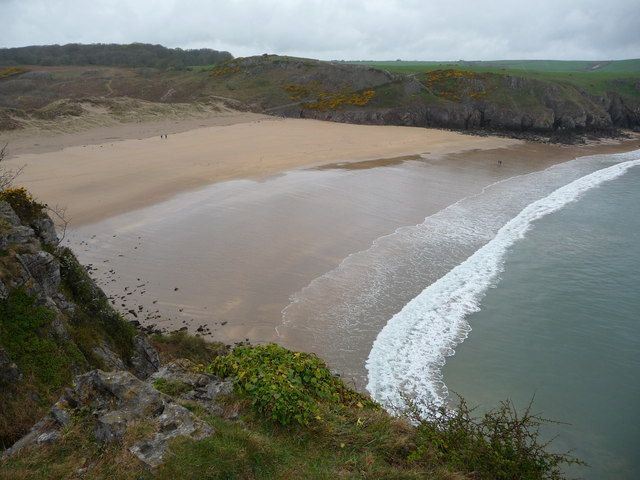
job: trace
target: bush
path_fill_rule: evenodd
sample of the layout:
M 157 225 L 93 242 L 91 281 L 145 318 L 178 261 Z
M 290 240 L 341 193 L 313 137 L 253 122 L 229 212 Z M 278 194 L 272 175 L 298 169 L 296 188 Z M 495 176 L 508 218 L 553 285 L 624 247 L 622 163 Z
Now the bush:
M 0 71 L 0 79 L 8 78 L 9 77 L 23 74 L 24 73 L 28 70 L 22 67 L 10 66 Z
M 349 388 L 337 377 L 331 374 L 325 363 L 316 356 L 311 354 L 290 351 L 276 344 L 259 346 L 237 346 L 230 355 L 216 358 L 208 369 L 209 372 L 222 377 L 234 377 L 234 388 L 238 393 L 247 395 L 258 410 L 268 414 L 272 420 L 285 425 L 293 422 L 304 425 L 320 420 L 319 411 L 319 403 L 339 405 L 378 408 L 376 404 L 367 397 Z
M 23 223 L 28 223 L 37 217 L 42 216 L 46 206 L 34 200 L 34 199 L 24 187 L 17 188 L 7 188 L 1 191 L 0 192 L 0 200 L 8 202 Z
M 416 431 L 416 440 L 417 448 L 408 459 L 415 461 L 436 462 L 455 470 L 472 474 L 473 478 L 492 480 L 529 479 L 539 479 L 560 480 L 564 477 L 560 468 L 562 464 L 585 464 L 566 453 L 559 454 L 547 452 L 547 448 L 551 442 L 539 442 L 539 429 L 542 424 L 554 422 L 531 413 L 531 402 L 520 416 L 511 401 L 502 401 L 499 407 L 486 413 L 481 417 L 473 417 L 473 409 L 469 408 L 464 399 L 460 398 L 456 410 L 450 410 L 445 407 L 434 407 L 428 417 L 419 421 Z

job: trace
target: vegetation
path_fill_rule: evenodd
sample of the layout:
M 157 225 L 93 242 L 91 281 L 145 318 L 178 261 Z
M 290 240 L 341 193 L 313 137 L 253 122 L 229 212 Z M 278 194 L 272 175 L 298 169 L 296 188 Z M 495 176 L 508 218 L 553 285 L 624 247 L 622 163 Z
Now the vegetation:
M 185 393 L 191 390 L 193 388 L 184 382 L 168 380 L 164 378 L 158 378 L 153 381 L 153 386 L 159 391 L 167 395 L 174 396 L 178 396 L 183 393 Z
M 11 66 L 1 70 L 0 71 L 0 79 L 7 78 L 15 75 L 19 75 L 27 72 L 27 68 Z
M 311 354 L 290 351 L 275 344 L 251 347 L 245 346 L 236 347 L 230 355 L 216 358 L 206 371 L 222 377 L 234 377 L 234 384 L 237 392 L 248 396 L 255 407 L 276 422 L 286 425 L 293 422 L 303 425 L 308 425 L 315 421 L 322 421 L 320 404 L 333 405 L 354 405 L 360 408 L 379 408 L 369 398 L 350 389 L 338 378 L 332 375 L 322 360 Z
M 212 416 L 190 404 L 184 404 L 214 427 L 216 434 L 203 440 L 175 439 L 165 464 L 152 474 L 125 448 L 147 428 L 144 424 L 132 425 L 123 445 L 98 446 L 92 440 L 90 412 L 79 412 L 58 441 L 0 462 L 0 477 L 11 479 L 40 478 L 284 478 L 512 479 L 562 479 L 562 466 L 579 462 L 567 453 L 551 453 L 549 443 L 540 439 L 539 427 L 549 421 L 531 412 L 531 404 L 520 414 L 509 401 L 478 417 L 462 398 L 453 410 L 434 407 L 430 418 L 394 419 L 369 398 L 349 388 L 315 355 L 287 350 L 277 345 L 239 346 L 229 353 L 225 346 L 180 332 L 152 336 L 151 341 L 164 362 L 184 356 L 194 361 L 196 370 L 234 378 L 234 393 L 222 400 L 223 417 Z M 378 75 L 373 86 L 354 86 L 352 74 L 331 63 L 271 56 L 223 62 L 192 53 L 136 44 L 125 46 L 85 46 L 73 45 L 0 50 L 0 62 L 10 66 L 0 70 L 0 106 L 24 109 L 1 112 L 12 123 L 26 111 L 45 121 L 83 114 L 81 103 L 107 110 L 116 117 L 142 101 L 131 99 L 121 103 L 111 97 L 129 96 L 159 102 L 209 102 L 216 99 L 257 110 L 301 105 L 309 111 L 330 111 L 354 107 L 377 109 L 424 103 L 453 104 L 474 100 L 529 107 L 539 105 L 541 97 L 551 92 L 578 105 L 592 95 L 613 91 L 639 98 L 637 61 L 586 66 L 582 64 L 527 64 L 537 71 L 506 62 L 441 64 L 420 62 L 393 62 L 383 67 L 403 74 L 398 76 Z M 61 291 L 75 307 L 58 312 L 38 304 L 24 289 L 15 289 L 0 304 L 0 343 L 25 376 L 24 380 L 0 386 L 0 447 L 6 447 L 22 435 L 47 409 L 76 372 L 107 366 L 96 350 L 105 345 L 123 360 L 130 358 L 135 330 L 115 311 L 68 248 L 46 247 L 60 265 L 62 280 Z M 24 223 L 43 213 L 44 206 L 33 199 L 26 190 L 10 186 L 16 174 L 0 169 L 0 198 L 13 206 Z M 164 394 L 178 396 L 191 388 L 185 383 L 158 379 L 153 385 Z M 503 82 L 520 76 L 553 83 L 531 82 L 526 89 L 505 88 Z M 11 275 L 11 254 L 5 251 L 0 259 L 0 275 Z M 40 68 L 29 71 L 14 64 L 64 65 L 66 61 L 73 68 Z M 136 69 L 73 66 L 78 64 L 144 66 Z M 188 65 L 208 65 L 193 69 L 177 70 Z M 0 150 L 0 161 L 5 155 L 6 146 Z M 0 230 L 12 228 L 4 222 Z M 71 102 L 56 99 L 75 97 Z
M 450 69 L 481 71 L 491 71 L 496 70 L 520 72 L 522 74 L 529 72 L 585 73 L 603 72 L 616 73 L 640 73 L 640 58 L 631 60 L 607 61 L 598 62 L 588 61 L 526 60 L 482 61 L 466 61 L 462 60 L 454 62 L 420 61 L 371 61 L 349 62 L 358 65 L 363 64 L 378 68 L 383 68 L 394 72 L 411 74 L 429 70 Z
M 7 447 L 24 435 L 58 397 L 65 386 L 69 385 L 74 375 L 92 368 L 106 368 L 105 362 L 96 352 L 96 348 L 108 348 L 126 361 L 132 354 L 135 331 L 108 303 L 105 296 L 95 285 L 69 249 L 48 245 L 44 248 L 60 266 L 61 288 L 67 299 L 77 302 L 73 308 L 56 309 L 36 298 L 32 293 L 37 291 L 34 278 L 23 278 L 23 263 L 17 255 L 21 253 L 34 253 L 34 245 L 30 242 L 22 245 L 11 245 L 0 258 L 0 281 L 9 289 L 7 297 L 0 302 L 0 345 L 17 366 L 22 375 L 21 381 L 0 381 L 0 447 Z M 0 199 L 10 204 L 25 226 L 44 214 L 45 205 L 39 203 L 23 188 L 6 188 L 0 190 Z M 0 228 L 9 231 L 14 227 L 3 222 Z
M 33 379 L 39 387 L 47 389 L 52 388 L 56 389 L 71 381 L 71 369 L 72 359 L 82 358 L 76 348 L 69 342 L 57 342 L 48 335 L 48 328 L 55 317 L 55 313 L 46 307 L 34 305 L 34 296 L 28 296 L 22 291 L 15 291 L 0 306 L 0 342 L 24 374 Z
M 241 69 L 239 65 L 232 66 L 228 65 L 224 65 L 219 68 L 212 70 L 209 75 L 213 77 L 218 77 L 223 75 L 227 75 L 239 72 Z
M 363 106 L 367 105 L 376 93 L 374 90 L 367 90 L 362 92 L 348 93 L 347 89 L 340 91 L 332 92 L 322 88 L 318 82 L 310 85 L 290 84 L 283 87 L 286 92 L 288 92 L 292 101 L 303 101 L 301 104 L 306 108 L 319 111 L 342 110 L 346 105 Z
M 594 95 L 601 95 L 608 91 L 613 91 L 640 98 L 640 90 L 636 87 L 640 73 L 640 59 L 605 62 L 532 60 L 528 61 L 498 61 L 472 62 L 468 61 L 448 62 L 390 61 L 352 62 L 359 65 L 363 64 L 377 68 L 381 68 L 391 72 L 406 75 L 418 75 L 440 70 L 452 70 L 479 73 L 489 73 L 530 78 L 550 82 L 568 84 Z
M 63 289 L 67 292 L 69 298 L 75 298 L 77 303 L 71 315 L 60 314 L 49 308 L 36 303 L 35 297 L 20 289 L 11 291 L 8 298 L 0 303 L 0 343 L 25 376 L 22 381 L 5 385 L 0 382 L 0 448 L 7 447 L 20 438 L 44 413 L 60 394 L 62 389 L 70 383 L 74 375 L 90 368 L 105 368 L 103 359 L 96 355 L 95 348 L 103 345 L 107 346 L 123 358 L 130 358 L 133 348 L 133 337 L 135 330 L 125 321 L 100 297 L 90 297 L 93 288 L 87 284 L 87 273 L 68 249 L 51 249 L 61 265 Z M 0 259 L 0 276 L 11 275 L 13 256 L 6 256 Z M 78 300 L 92 298 L 84 304 Z
M 33 67 L 0 80 L 0 131 L 30 126 L 71 130 L 88 125 L 143 120 L 159 116 L 204 115 L 228 108 L 286 116 L 406 125 L 488 131 L 541 140 L 579 141 L 574 135 L 617 135 L 617 128 L 634 129 L 640 125 L 637 106 L 640 102 L 640 61 L 604 62 L 361 62 L 356 66 L 343 62 L 328 62 L 271 55 L 232 59 L 214 64 L 171 68 L 99 66 Z M 131 51 L 145 51 L 137 46 Z
M 342 110 L 346 104 L 347 105 L 364 106 L 368 104 L 371 99 L 375 95 L 375 91 L 371 90 L 367 90 L 362 93 L 358 93 L 331 95 L 327 95 L 319 100 L 314 102 L 304 103 L 305 107 L 310 109 L 323 111 L 334 110 Z
M 0 201 L 4 201 L 8 203 L 19 217 L 27 224 L 36 217 L 41 216 L 46 208 L 46 206 L 34 200 L 30 193 L 23 187 L 13 188 L 7 187 L 9 188 L 0 189 Z
M 291 351 L 275 345 L 256 347 L 238 347 L 227 358 L 229 362 L 216 361 L 210 368 L 217 371 L 221 364 L 238 364 L 238 375 L 256 377 L 251 381 L 236 381 L 234 392 L 221 400 L 222 416 L 207 415 L 204 410 L 185 405 L 215 428 L 215 435 L 199 440 L 176 437 L 164 464 L 151 473 L 126 449 L 148 428 L 143 423 L 129 426 L 123 444 L 100 446 L 91 441 L 90 412 L 80 412 L 63 432 L 61 441 L 9 458 L 0 468 L 5 479 L 37 479 L 71 478 L 82 475 L 88 478 L 149 479 L 195 478 L 208 479 L 312 479 L 341 478 L 463 480 L 530 479 L 563 479 L 560 467 L 576 461 L 569 455 L 547 453 L 548 443 L 540 442 L 537 428 L 547 420 L 531 413 L 530 406 L 520 416 L 510 402 L 505 402 L 497 409 L 477 418 L 462 399 L 455 410 L 435 409 L 431 418 L 417 420 L 415 427 L 405 419 L 393 418 L 369 400 L 350 390 L 326 368 L 316 356 Z M 268 390 L 282 394 L 279 398 L 306 393 L 315 415 L 306 426 L 297 421 L 285 422 L 266 414 L 259 398 Z M 180 395 L 191 387 L 183 383 L 156 379 L 154 386 L 168 395 Z
M 231 54 L 210 49 L 183 50 L 179 48 L 172 49 L 157 45 L 138 43 L 126 44 L 128 45 L 112 44 L 93 44 L 89 45 L 77 44 L 20 47 L 0 49 L 0 64 L 9 65 L 32 65 L 51 66 L 94 65 L 132 67 L 176 68 L 183 68 L 195 65 L 211 65 L 224 62 L 232 58 Z
M 15 179 L 20 173 L 21 169 L 16 170 L 12 170 L 5 168 L 4 164 L 2 163 L 6 156 L 8 143 L 0 148 L 0 193 L 4 194 L 5 191 L 10 188 L 12 184 Z
M 102 361 L 95 356 L 94 349 L 102 342 L 106 342 L 121 358 L 126 359 L 130 358 L 133 352 L 133 339 L 137 332 L 109 303 L 107 298 L 90 278 L 86 270 L 79 262 L 71 250 L 65 247 L 58 247 L 54 252 L 60 263 L 60 269 L 62 281 L 62 289 L 70 300 L 74 301 L 77 306 L 74 312 L 74 317 L 69 323 L 69 328 L 79 348 L 90 361 L 91 365 L 102 367 Z
M 8 299 L 0 303 L 0 343 L 15 362 L 25 377 L 22 385 L 9 384 L 4 386 L 0 380 L 1 393 L 0 398 L 0 447 L 7 447 L 20 438 L 43 413 L 45 408 L 54 402 L 62 386 L 67 385 L 72 379 L 73 365 L 85 365 L 85 361 L 73 343 L 50 337 L 50 326 L 55 317 L 55 313 L 46 307 L 35 305 L 33 296 L 26 295 L 22 289 L 11 293 Z M 31 390 L 31 395 L 25 398 L 25 388 Z
M 183 358 L 187 358 L 196 363 L 202 365 L 209 365 L 218 356 L 227 354 L 227 347 L 221 342 L 213 342 L 205 340 L 203 337 L 191 335 L 185 330 L 179 330 L 166 334 L 154 334 L 149 339 L 150 344 L 155 348 L 159 355 L 162 363 L 167 363 L 173 360 Z
M 416 431 L 416 449 L 409 457 L 410 461 L 436 462 L 459 471 L 472 472 L 478 478 L 500 480 L 541 478 L 558 480 L 564 478 L 561 468 L 563 464 L 586 464 L 574 458 L 568 453 L 553 453 L 546 451 L 551 442 L 541 442 L 539 435 L 540 426 L 551 421 L 531 413 L 532 403 L 520 415 L 511 401 L 503 401 L 498 408 L 491 410 L 480 417 L 475 417 L 464 399 L 459 398 L 459 403 L 454 410 L 443 407 L 432 407 L 429 417 L 420 419 Z
M 479 98 L 487 94 L 486 88 L 483 82 L 489 76 L 472 72 L 449 69 L 447 70 L 436 70 L 425 73 L 425 81 L 426 85 L 431 92 L 438 96 L 448 100 L 461 101 L 463 97 L 474 98 Z

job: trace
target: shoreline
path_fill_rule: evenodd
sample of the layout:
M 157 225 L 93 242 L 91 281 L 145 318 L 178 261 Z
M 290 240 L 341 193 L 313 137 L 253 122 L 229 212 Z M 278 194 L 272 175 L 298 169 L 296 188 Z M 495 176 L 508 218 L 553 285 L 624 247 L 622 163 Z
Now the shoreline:
M 349 125 L 308 120 L 252 119 L 238 123 L 189 130 L 162 140 L 158 136 L 84 147 L 76 146 L 48 154 L 24 154 L 9 160 L 15 165 L 27 158 L 39 167 L 21 176 L 18 183 L 30 177 L 35 196 L 51 204 L 67 202 L 75 207 L 66 213 L 72 217 L 70 245 L 124 317 L 169 331 L 187 327 L 189 331 L 230 343 L 249 340 L 258 343 L 280 340 L 275 331 L 292 295 L 338 265 L 350 254 L 366 249 L 377 239 L 407 225 L 412 225 L 497 181 L 543 169 L 576 157 L 638 149 L 638 135 L 622 142 L 610 140 L 587 146 L 561 146 L 465 135 L 452 132 L 411 127 L 380 127 Z M 286 344 L 303 349 L 309 339 L 291 337 Z M 193 147 L 189 155 L 173 159 L 177 147 Z M 219 157 L 216 163 L 207 159 L 212 150 Z
M 170 330 L 187 326 L 192 333 L 202 326 L 215 337 L 229 343 L 247 340 L 265 342 L 277 340 L 274 332 L 281 319 L 281 311 L 288 305 L 290 296 L 335 267 L 351 253 L 368 248 L 374 240 L 404 226 L 421 223 L 425 218 L 497 181 L 545 168 L 580 155 L 631 148 L 615 144 L 584 148 L 520 143 L 514 146 L 457 153 L 326 163 L 321 162 L 265 177 L 218 182 L 182 193 L 163 202 L 99 221 L 76 225 L 73 229 L 79 236 L 75 243 L 83 263 L 92 264 L 114 298 L 124 296 L 125 312 L 140 305 L 153 317 L 157 310 L 165 318 L 158 326 Z M 145 295 L 122 291 L 122 287 L 140 284 L 139 279 L 153 279 L 156 285 L 144 287 Z M 168 272 L 173 272 L 169 279 L 159 279 Z M 178 251 L 185 258 L 173 258 Z

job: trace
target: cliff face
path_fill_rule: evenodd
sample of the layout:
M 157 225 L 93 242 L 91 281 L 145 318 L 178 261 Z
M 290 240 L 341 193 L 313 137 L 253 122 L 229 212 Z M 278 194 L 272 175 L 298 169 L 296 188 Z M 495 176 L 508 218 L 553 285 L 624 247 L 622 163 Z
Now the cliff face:
M 350 123 L 434 127 L 476 132 L 499 133 L 518 136 L 539 136 L 545 138 L 585 134 L 602 135 L 615 134 L 619 128 L 632 129 L 640 127 L 640 98 L 609 91 L 602 96 L 591 95 L 571 85 L 508 75 L 475 73 L 450 70 L 429 72 L 425 75 L 400 79 L 396 77 L 376 92 L 376 96 L 392 97 L 393 101 L 380 102 L 375 96 L 365 108 L 319 108 L 317 103 L 302 103 L 296 108 L 291 108 L 284 113 L 289 116 Z
M 89 277 L 70 250 L 60 247 L 52 220 L 40 210 L 39 206 L 21 218 L 6 201 L 0 202 L 0 447 L 8 447 L 28 430 L 41 415 L 46 404 L 53 401 L 64 386 L 70 384 L 72 376 L 95 368 L 129 370 L 143 379 L 148 376 L 160 366 L 157 356 L 141 336 L 110 307 L 104 294 Z
M 11 204 L 0 199 L 0 471 L 15 457 L 27 457 L 42 445 L 61 446 L 68 431 L 82 432 L 84 444 L 96 441 L 98 448 L 121 445 L 148 470 L 162 465 L 171 440 L 179 436 L 198 440 L 213 435 L 214 429 L 185 406 L 212 415 L 220 416 L 224 410 L 216 403 L 217 396 L 232 392 L 231 382 L 207 373 L 195 373 L 196 365 L 188 360 L 176 360 L 162 366 L 157 351 L 110 307 L 102 290 L 94 283 L 69 249 L 59 247 L 53 222 L 45 213 L 44 205 L 37 204 L 23 189 L 0 190 L 0 198 L 10 198 Z
M 636 129 L 640 128 L 640 102 L 636 99 L 625 97 L 617 93 L 609 93 L 600 100 L 605 108 L 610 117 L 613 124 L 617 127 L 629 129 Z M 640 92 L 640 81 L 636 86 Z

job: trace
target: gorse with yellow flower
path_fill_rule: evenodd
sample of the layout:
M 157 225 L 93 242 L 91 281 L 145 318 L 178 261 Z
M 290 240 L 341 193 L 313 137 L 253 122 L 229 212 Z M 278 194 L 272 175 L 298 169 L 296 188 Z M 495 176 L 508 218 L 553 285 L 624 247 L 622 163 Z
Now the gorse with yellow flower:
M 342 91 L 332 92 L 321 89 L 318 84 L 306 85 L 299 85 L 292 84 L 282 87 L 288 92 L 292 101 L 309 100 L 301 104 L 306 108 L 321 111 L 338 110 L 342 110 L 345 105 L 363 106 L 367 105 L 376 93 L 374 90 L 367 90 L 361 93 L 349 93 Z
M 28 70 L 26 68 L 22 67 L 11 66 L 4 69 L 5 70 L 0 70 L 0 79 L 7 78 L 13 76 L 19 75 L 27 72 Z
M 5 188 L 4 190 L 0 190 L 0 200 L 7 202 L 21 219 L 28 220 L 32 219 L 41 215 L 46 208 L 46 205 L 36 201 L 28 191 L 23 187 L 19 187 L 17 188 Z
M 450 70 L 437 70 L 426 72 L 425 75 L 426 85 L 433 94 L 445 99 L 455 101 L 461 101 L 465 96 L 476 99 L 488 94 L 481 80 L 485 79 L 485 75 L 469 71 L 465 71 L 449 69 Z

